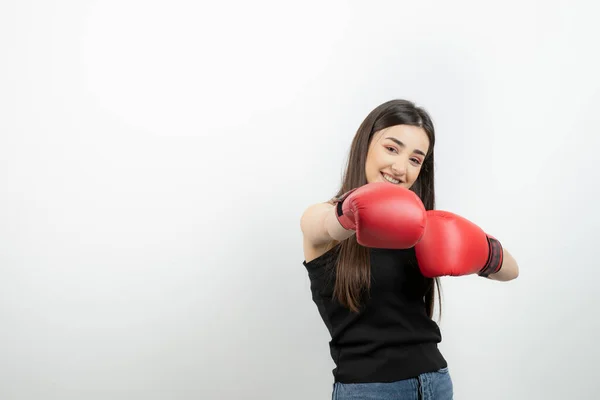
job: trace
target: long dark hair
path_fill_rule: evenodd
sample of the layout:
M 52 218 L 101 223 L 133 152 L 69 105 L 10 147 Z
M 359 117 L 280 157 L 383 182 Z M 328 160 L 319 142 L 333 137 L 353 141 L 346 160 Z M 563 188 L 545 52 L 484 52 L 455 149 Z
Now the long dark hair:
M 410 189 L 417 194 L 422 201 L 426 210 L 433 210 L 435 206 L 434 163 L 435 130 L 431 118 L 424 109 L 407 100 L 396 99 L 384 103 L 372 110 L 359 127 L 352 142 L 341 187 L 335 196 L 340 196 L 350 190 L 367 184 L 365 167 L 368 149 L 374 134 L 382 129 L 397 125 L 408 125 L 422 127 L 427 134 L 430 144 L 428 152 L 422 164 L 419 176 Z M 358 244 L 356 240 L 356 234 L 340 243 L 336 269 L 336 280 L 334 288 L 334 295 L 339 302 L 355 312 L 359 311 L 362 295 L 370 289 L 370 276 L 371 270 L 369 249 Z M 428 315 L 431 319 L 433 315 L 435 294 L 434 281 L 437 288 L 441 316 L 441 285 L 439 279 L 427 278 L 427 290 L 425 296 L 425 304 Z

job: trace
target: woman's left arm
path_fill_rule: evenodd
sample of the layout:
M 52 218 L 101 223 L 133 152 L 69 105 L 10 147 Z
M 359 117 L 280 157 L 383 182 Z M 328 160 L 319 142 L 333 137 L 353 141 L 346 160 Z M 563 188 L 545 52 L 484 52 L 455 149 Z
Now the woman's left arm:
M 504 247 L 503 252 L 503 261 L 501 269 L 497 272 L 488 276 L 488 280 L 489 279 L 500 281 L 509 281 L 517 278 L 519 274 L 519 269 L 516 261 L 508 251 Z

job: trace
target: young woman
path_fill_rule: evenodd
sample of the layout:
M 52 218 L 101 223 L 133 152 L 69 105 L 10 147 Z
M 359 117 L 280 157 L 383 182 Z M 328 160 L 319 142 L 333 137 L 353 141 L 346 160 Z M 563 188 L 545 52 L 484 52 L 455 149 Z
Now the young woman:
M 375 108 L 361 124 L 353 140 L 343 181 L 338 193 L 331 201 L 310 205 L 301 216 L 305 265 L 311 284 L 312 297 L 325 324 L 331 334 L 330 353 L 336 366 L 334 370 L 333 399 L 453 399 L 453 386 L 446 361 L 438 349 L 441 335 L 438 325 L 432 320 L 436 285 L 439 293 L 439 276 L 476 274 L 491 279 L 507 281 L 518 277 L 517 263 L 500 242 L 471 222 L 450 212 L 435 210 L 434 171 L 434 155 L 435 133 L 433 124 L 427 112 L 406 100 L 392 100 Z

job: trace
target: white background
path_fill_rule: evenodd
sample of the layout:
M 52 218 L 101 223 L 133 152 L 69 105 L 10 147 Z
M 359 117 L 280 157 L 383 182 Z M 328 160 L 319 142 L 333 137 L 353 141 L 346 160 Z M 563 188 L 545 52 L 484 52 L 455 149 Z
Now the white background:
M 442 352 L 448 360 L 457 399 L 595 399 L 600 388 L 598 377 L 598 230 L 600 226 L 597 155 L 600 144 L 600 72 L 598 8 L 594 1 L 552 2 L 530 1 L 305 1 L 301 2 L 263 1 L 207 2 L 183 1 L 6 1 L 0 5 L 0 394 L 1 400 L 58 399 L 330 399 L 332 380 L 327 331 L 312 301 L 301 248 L 300 215 L 309 204 L 329 199 L 337 190 L 350 142 L 361 121 L 377 105 L 393 98 L 407 98 L 429 110 L 437 129 L 436 180 L 437 208 L 459 213 L 498 238 L 517 259 L 521 274 L 517 280 L 500 284 L 473 276 L 443 279 Z

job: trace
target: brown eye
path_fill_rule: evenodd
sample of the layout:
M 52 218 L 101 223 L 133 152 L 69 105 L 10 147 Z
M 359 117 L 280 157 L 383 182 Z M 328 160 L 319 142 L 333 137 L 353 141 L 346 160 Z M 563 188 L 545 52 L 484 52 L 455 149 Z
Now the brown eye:
M 390 151 L 397 152 L 395 148 L 394 147 L 386 146 L 386 150 L 387 149 Z

